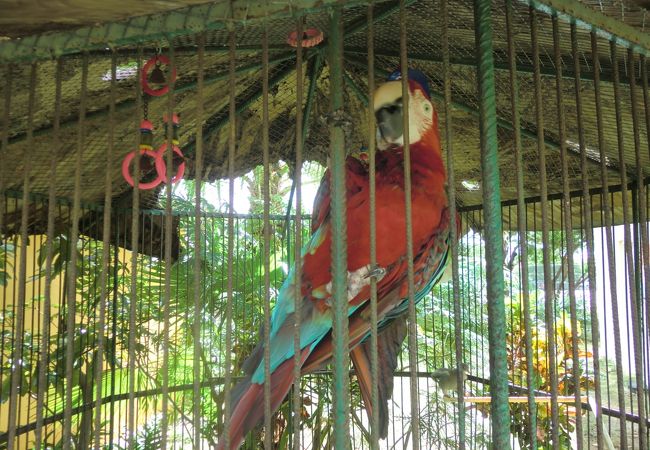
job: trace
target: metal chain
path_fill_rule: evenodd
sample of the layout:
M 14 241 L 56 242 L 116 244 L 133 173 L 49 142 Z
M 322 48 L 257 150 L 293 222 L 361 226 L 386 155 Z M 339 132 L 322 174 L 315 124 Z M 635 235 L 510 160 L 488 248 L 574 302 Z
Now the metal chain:
M 148 109 L 149 103 L 149 95 L 145 94 L 144 93 L 142 97 L 143 107 L 143 118 L 146 120 L 148 120 L 148 116 L 149 108 Z

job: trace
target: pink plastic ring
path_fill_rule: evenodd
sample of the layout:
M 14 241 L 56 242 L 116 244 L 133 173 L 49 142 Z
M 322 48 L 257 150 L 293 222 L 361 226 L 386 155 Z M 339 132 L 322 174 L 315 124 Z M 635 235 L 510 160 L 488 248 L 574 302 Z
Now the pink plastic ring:
M 320 30 L 313 28 L 309 28 L 303 31 L 303 35 L 301 41 L 301 47 L 313 47 L 319 44 L 323 41 L 323 34 Z M 293 47 L 298 47 L 298 32 L 294 31 L 289 34 L 287 39 L 287 43 Z
M 169 179 L 167 175 L 167 169 L 164 158 L 167 148 L 167 143 L 165 142 L 158 148 L 156 156 L 156 169 L 159 175 L 163 182 L 167 183 Z M 180 149 L 177 145 L 173 145 L 172 148 L 175 154 L 184 160 L 178 167 L 176 174 L 172 179 L 172 183 L 175 183 L 182 179 L 184 174 L 185 166 L 184 156 Z
M 150 182 L 144 183 L 138 183 L 138 188 L 144 190 L 152 189 L 162 182 L 163 180 L 161 173 L 158 169 L 158 161 L 159 157 L 157 153 L 152 150 L 140 149 L 140 156 L 146 155 L 154 159 L 156 164 L 157 178 Z M 124 159 L 122 163 L 122 174 L 127 183 L 134 187 L 135 185 L 134 181 L 129 169 L 132 161 L 136 154 L 134 150 L 128 154 Z
M 171 78 L 166 85 L 158 89 L 152 89 L 148 83 L 148 72 L 158 61 L 170 67 L 170 61 L 168 57 L 164 55 L 156 55 L 146 62 L 141 71 L 141 84 L 144 92 L 152 96 L 161 96 L 165 94 L 169 91 L 169 84 L 176 80 L 176 68 L 171 65 Z

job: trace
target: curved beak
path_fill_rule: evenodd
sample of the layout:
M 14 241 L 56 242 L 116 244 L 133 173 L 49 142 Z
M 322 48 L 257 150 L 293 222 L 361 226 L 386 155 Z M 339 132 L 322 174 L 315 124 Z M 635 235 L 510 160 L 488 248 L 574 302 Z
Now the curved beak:
M 375 112 L 377 127 L 378 138 L 382 139 L 388 143 L 397 143 L 402 138 L 403 132 L 402 100 L 400 98 L 393 102 L 383 106 L 376 111 Z

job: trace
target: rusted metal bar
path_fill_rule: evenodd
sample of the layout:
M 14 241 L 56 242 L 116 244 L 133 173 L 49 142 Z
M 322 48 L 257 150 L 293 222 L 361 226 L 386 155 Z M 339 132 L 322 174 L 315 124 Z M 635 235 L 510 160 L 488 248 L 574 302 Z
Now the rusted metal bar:
M 137 133 L 134 145 L 136 149 L 134 160 L 135 175 L 133 179 L 131 223 L 130 291 L 129 314 L 128 350 L 128 389 L 130 394 L 128 404 L 128 420 L 127 431 L 129 446 L 136 447 L 136 403 L 133 394 L 136 389 L 136 356 L 135 352 L 136 342 L 136 327 L 138 288 L 139 217 L 140 209 L 140 190 L 139 186 L 141 154 L 139 150 L 140 140 L 140 133 Z M 135 93 L 136 101 L 134 126 L 139 130 L 140 126 L 140 119 L 143 107 L 142 93 L 140 83 L 140 77 L 136 75 L 136 88 Z M 141 72 L 141 62 L 144 58 L 142 50 L 140 47 L 137 62 L 137 74 Z
M 596 273 L 594 251 L 594 243 L 591 198 L 587 173 L 587 162 L 583 115 L 582 88 L 580 79 L 581 66 L 576 25 L 572 23 L 571 28 L 572 56 L 576 75 L 574 89 L 576 104 L 576 119 L 578 130 L 578 141 L 580 149 L 581 180 L 582 184 L 583 219 L 584 229 L 586 236 L 588 280 L 589 284 L 591 331 L 594 373 L 600 373 L 600 351 L 599 347 L 600 337 L 596 285 Z M 602 449 L 603 443 L 603 423 L 601 414 L 596 414 L 597 446 Z M 595 404 L 599 408 L 602 403 L 601 384 L 600 377 L 595 377 L 594 384 Z
M 229 82 L 229 109 L 228 162 L 229 195 L 228 210 L 227 239 L 228 243 L 227 248 L 227 272 L 228 276 L 227 283 L 226 324 L 225 372 L 224 395 L 224 448 L 229 449 L 231 445 L 230 427 L 231 413 L 231 383 L 232 379 L 231 368 L 233 305 L 234 297 L 233 293 L 234 287 L 233 283 L 234 263 L 233 259 L 234 251 L 234 219 L 232 215 L 234 211 L 234 176 L 236 145 L 236 92 L 235 57 L 236 37 L 234 28 L 230 30 L 229 39 L 230 50 L 229 57 L 229 69 L 230 73 Z
M 201 377 L 200 363 L 201 359 L 201 328 L 203 315 L 202 310 L 202 289 L 201 285 L 202 271 L 202 257 L 203 243 L 201 197 L 203 184 L 203 126 L 204 108 L 203 91 L 204 87 L 205 45 L 206 38 L 205 34 L 200 34 L 197 38 L 198 53 L 197 72 L 196 119 L 195 139 L 196 145 L 195 161 L 194 224 L 194 289 L 193 334 L 194 349 L 193 356 L 193 416 L 194 448 L 200 450 L 201 446 L 201 389 L 200 385 Z
M 23 351 L 26 299 L 27 267 L 29 212 L 29 197 L 31 170 L 30 158 L 34 155 L 28 150 L 33 148 L 33 128 L 36 98 L 37 74 L 38 66 L 34 63 L 31 67 L 29 87 L 27 131 L 29 145 L 23 156 L 23 191 L 21 207 L 21 216 L 20 253 L 18 271 L 18 297 L 15 312 L 15 319 L 13 329 L 13 350 L 10 357 L 11 375 L 9 398 L 8 443 L 7 449 L 12 450 L 15 444 L 16 420 L 20 419 L 18 414 L 19 402 L 18 394 L 21 389 L 23 374 Z
M 551 268 L 551 257 L 549 241 L 550 227 L 548 205 L 548 196 L 546 162 L 546 150 L 544 140 L 544 105 L 541 86 L 541 78 L 539 70 L 539 54 L 537 12 L 531 7 L 530 11 L 531 29 L 531 35 L 533 54 L 536 114 L 537 132 L 537 144 L 539 167 L 540 195 L 541 199 L 542 242 L 544 287 L 545 319 L 548 343 L 548 355 L 551 391 L 553 397 L 557 397 L 558 384 L 556 362 L 556 350 L 554 316 L 555 293 L 553 283 L 553 274 Z M 553 448 L 559 449 L 559 411 L 557 401 L 551 401 L 551 429 Z
M 552 18 L 554 52 L 554 60 L 556 72 L 556 96 L 557 112 L 560 147 L 560 153 L 562 177 L 562 209 L 564 229 L 564 238 L 566 247 L 568 278 L 571 333 L 572 361 L 579 361 L 577 308 L 575 294 L 576 287 L 573 255 L 575 248 L 573 237 L 573 227 L 568 160 L 566 144 L 566 118 L 564 100 L 564 89 L 562 73 L 562 58 L 559 25 L 557 16 Z M 582 449 L 584 445 L 583 440 L 583 434 L 582 415 L 580 397 L 580 386 L 575 390 L 576 410 L 576 442 L 578 449 Z M 575 380 L 580 380 L 580 369 L 579 364 L 575 363 L 572 368 L 572 374 Z
M 596 110 L 596 125 L 598 136 L 598 146 L 600 150 L 602 191 L 605 242 L 608 256 L 607 267 L 609 271 L 610 292 L 612 307 L 612 319 L 614 336 L 618 401 L 621 414 L 620 422 L 621 430 L 626 428 L 625 422 L 626 406 L 623 386 L 622 357 L 622 352 L 620 338 L 620 328 L 617 287 L 614 246 L 612 224 L 612 209 L 609 188 L 606 181 L 608 176 L 605 163 L 605 151 L 607 147 L 605 143 L 600 81 L 599 77 L 600 67 L 598 57 L 598 36 L 593 30 L 591 34 L 592 52 L 594 64 L 593 70 L 594 76 L 594 90 Z M 627 433 L 622 433 L 620 437 L 621 448 L 627 448 Z M 625 195 L 624 189 L 621 195 Z
M 303 18 L 298 18 L 297 23 L 296 76 L 296 111 L 295 156 L 294 178 L 296 206 L 294 249 L 295 279 L 294 290 L 294 360 L 293 375 L 294 379 L 292 405 L 293 413 L 293 449 L 300 450 L 301 444 L 301 429 L 300 425 L 301 417 L 301 384 L 300 379 L 302 362 L 300 336 L 300 332 L 302 317 L 302 303 L 303 299 L 302 292 L 302 216 L 302 167 L 303 139 L 302 135 L 303 127 L 303 53 L 301 37 L 303 33 Z
M 367 13 L 368 23 L 368 33 L 367 37 L 368 49 L 367 55 L 368 61 L 368 137 L 369 171 L 369 216 L 370 234 L 369 238 L 370 252 L 370 267 L 377 267 L 376 241 L 377 237 L 376 224 L 376 125 L 374 107 L 375 75 L 375 40 L 374 9 L 372 4 L 369 4 Z M 378 411 L 379 403 L 378 373 L 379 369 L 378 338 L 377 285 L 377 277 L 370 277 L 370 286 L 371 332 L 370 336 L 371 358 L 371 378 L 372 382 L 371 399 L 373 411 Z M 378 413 L 372 413 L 370 428 L 371 433 L 370 440 L 370 446 L 372 450 L 379 450 L 380 425 Z
M 537 406 L 534 400 L 535 379 L 534 375 L 532 337 L 532 326 L 530 306 L 528 260 L 528 254 L 526 208 L 524 197 L 524 173 L 520 119 L 517 63 L 513 29 L 513 9 L 512 0 L 506 0 L 506 28 L 508 44 L 508 56 L 510 79 L 510 89 L 512 120 L 514 140 L 517 187 L 517 228 L 520 257 L 521 291 L 523 305 L 522 309 L 524 328 L 526 363 L 526 381 L 530 391 L 528 398 L 529 416 L 528 430 L 531 448 L 537 448 Z
M 402 88 L 403 138 L 404 178 L 406 242 L 407 277 L 408 289 L 408 354 L 409 366 L 412 370 L 417 368 L 418 364 L 417 341 L 417 320 L 415 299 L 413 234 L 412 213 L 412 191 L 409 125 L 409 93 L 408 74 L 406 5 L 400 0 L 400 64 Z M 415 450 L 420 449 L 419 404 L 419 397 L 418 380 L 414 370 L 410 380 L 410 402 L 412 445 Z
M 465 405 L 464 394 L 464 371 L 461 367 L 464 363 L 463 352 L 462 317 L 458 254 L 458 241 L 456 185 L 454 166 L 452 110 L 452 91 L 449 43 L 449 25 L 448 0 L 442 0 L 440 4 L 440 14 L 442 18 L 441 42 L 442 46 L 445 124 L 445 135 L 448 193 L 450 242 L 452 274 L 454 324 L 455 355 L 457 380 L 458 436 L 458 448 L 461 450 L 465 449 L 466 443 Z
M 166 148 L 165 155 L 166 167 L 164 233 L 164 263 L 165 271 L 163 317 L 163 340 L 162 345 L 163 351 L 162 374 L 161 437 L 161 449 L 166 450 L 168 445 L 169 419 L 169 404 L 170 400 L 169 391 L 170 316 L 172 263 L 172 239 L 173 235 L 172 204 L 173 147 L 173 118 L 175 99 L 175 80 L 170 79 L 168 83 L 169 89 L 167 94 L 168 102 L 168 117 L 166 131 Z M 169 40 L 168 56 L 172 67 L 175 63 L 175 57 L 173 41 Z M 134 210 L 132 214 L 139 213 Z
M 632 242 L 630 208 L 628 193 L 623 190 L 622 197 L 624 244 L 628 278 L 627 293 L 630 303 L 632 326 L 632 336 L 634 348 L 634 359 L 637 381 L 641 383 L 638 386 L 638 413 L 641 419 L 639 431 L 639 438 L 640 448 L 646 448 L 645 405 L 645 396 L 643 380 L 643 368 L 641 356 L 640 321 L 638 316 L 639 312 L 637 297 L 637 292 L 635 288 L 634 256 L 632 248 Z M 621 185 L 627 185 L 627 178 L 625 156 L 625 148 L 623 124 L 623 115 L 621 103 L 618 62 L 618 44 L 612 41 L 609 46 L 614 67 L 614 103 L 616 116 L 617 138 Z M 637 124 L 636 115 L 636 105 L 632 107 L 633 123 Z M 634 60 L 632 59 L 627 61 L 634 69 Z M 609 254 L 610 259 L 613 259 L 613 255 Z M 635 87 L 633 83 L 631 89 Z
M 85 116 L 87 104 L 88 78 L 88 55 L 83 56 L 80 99 L 80 112 L 79 117 L 77 151 L 75 164 L 74 195 L 72 210 L 72 223 L 69 248 L 69 263 L 67 284 L 66 333 L 66 355 L 65 376 L 66 380 L 64 425 L 62 442 L 64 450 L 70 450 L 72 442 L 72 420 L 70 412 L 73 404 L 72 387 L 73 379 L 74 351 L 76 312 L 76 287 L 78 254 L 77 249 L 79 234 L 79 222 L 81 215 L 81 182 L 83 167 L 83 153 L 85 149 L 85 139 L 86 135 L 85 124 Z
M 270 248 L 271 242 L 270 205 L 270 160 L 269 121 L 269 50 L 268 23 L 265 23 L 263 36 L 262 75 L 263 80 L 262 89 L 262 107 L 263 111 L 262 132 L 263 167 L 263 185 L 264 207 L 263 215 L 264 243 L 264 327 L 263 331 L 264 347 L 264 427 L 265 431 L 264 444 L 265 450 L 272 450 L 272 433 L 268 432 L 272 426 L 271 393 L 270 381 L 271 377 L 270 364 L 270 337 L 271 321 L 270 302 L 271 298 L 270 287 Z

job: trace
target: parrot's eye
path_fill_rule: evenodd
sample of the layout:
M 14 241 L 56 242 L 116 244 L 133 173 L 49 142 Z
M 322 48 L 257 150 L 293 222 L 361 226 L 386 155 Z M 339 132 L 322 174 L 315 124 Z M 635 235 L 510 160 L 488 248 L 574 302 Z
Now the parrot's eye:
M 429 114 L 431 111 L 432 106 L 428 102 L 424 102 L 423 105 L 423 109 L 424 113 Z

